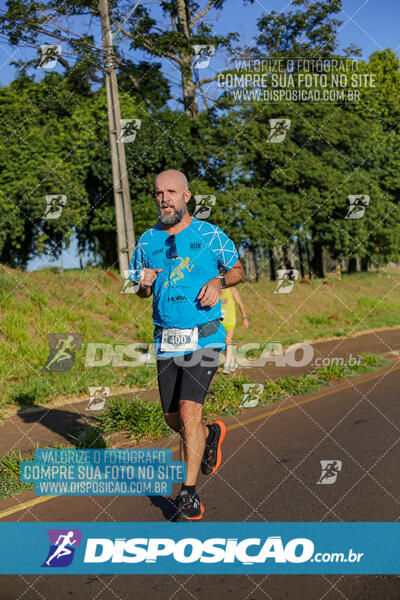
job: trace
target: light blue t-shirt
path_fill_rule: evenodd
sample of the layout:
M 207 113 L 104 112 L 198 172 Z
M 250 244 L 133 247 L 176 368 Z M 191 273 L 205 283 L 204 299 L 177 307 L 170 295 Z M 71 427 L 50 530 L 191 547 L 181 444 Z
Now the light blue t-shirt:
M 197 297 L 203 285 L 214 277 L 218 276 L 220 267 L 226 270 L 231 269 L 238 260 L 238 252 L 232 240 L 217 226 L 193 217 L 191 223 L 183 230 L 174 236 L 178 258 L 167 258 L 167 253 L 171 246 L 170 234 L 159 225 L 147 230 L 140 238 L 135 248 L 130 267 L 129 280 L 138 281 L 142 268 L 162 269 L 153 284 L 153 323 L 163 328 L 177 328 L 182 329 L 193 328 L 213 320 L 221 318 L 221 301 L 214 307 L 202 307 Z M 198 341 L 199 347 L 214 347 L 223 348 L 225 344 L 225 330 L 221 323 L 218 332 L 206 337 L 199 337 Z M 161 356 L 175 356 L 189 352 L 164 353 L 160 349 L 160 338 L 155 338 L 155 352 Z

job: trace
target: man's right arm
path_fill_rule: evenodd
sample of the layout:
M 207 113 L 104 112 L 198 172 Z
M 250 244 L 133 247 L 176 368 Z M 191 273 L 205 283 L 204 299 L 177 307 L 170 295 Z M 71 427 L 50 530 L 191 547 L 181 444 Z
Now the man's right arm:
M 139 288 L 136 294 L 142 298 L 149 298 L 152 293 L 152 285 L 157 276 L 158 272 L 162 269 L 152 269 L 146 266 L 149 264 L 145 249 L 146 243 L 142 235 L 135 249 L 132 257 L 129 269 L 129 279 L 139 283 Z

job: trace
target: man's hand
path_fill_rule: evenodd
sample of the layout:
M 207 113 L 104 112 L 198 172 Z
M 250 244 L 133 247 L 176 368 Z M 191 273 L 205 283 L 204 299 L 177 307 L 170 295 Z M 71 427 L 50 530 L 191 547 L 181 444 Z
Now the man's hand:
M 221 291 L 222 287 L 221 279 L 218 277 L 214 277 L 205 284 L 201 289 L 197 297 L 197 298 L 202 306 L 208 306 L 212 307 L 216 306 L 220 298 Z
M 162 271 L 162 269 L 157 269 L 143 268 L 140 273 L 139 279 L 140 285 L 137 295 L 142 298 L 147 298 L 151 296 L 152 292 L 152 285 L 157 277 L 158 273 Z
M 142 286 L 152 286 L 153 282 L 156 280 L 158 273 L 164 270 L 159 268 L 157 269 L 143 268 L 140 273 L 139 279 L 141 287 Z

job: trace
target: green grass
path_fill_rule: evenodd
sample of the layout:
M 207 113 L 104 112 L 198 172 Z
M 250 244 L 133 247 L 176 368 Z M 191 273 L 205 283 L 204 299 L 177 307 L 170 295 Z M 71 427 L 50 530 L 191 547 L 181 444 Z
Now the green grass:
M 77 449 L 106 449 L 108 445 L 107 441 L 104 439 L 102 430 L 96 427 L 94 427 L 86 423 L 84 428 L 78 436 L 69 435 L 74 444 Z
M 28 489 L 34 489 L 34 483 L 21 482 L 20 478 L 20 466 L 21 462 L 26 461 L 33 460 L 34 456 L 33 453 L 22 458 L 21 452 L 12 451 L 5 455 L 0 461 L 0 498 L 6 498 L 23 492 Z
M 173 434 L 172 430 L 166 425 L 161 407 L 159 403 L 146 402 L 142 400 L 134 399 L 131 402 L 124 398 L 109 402 L 106 409 L 103 414 L 99 416 L 99 430 L 106 434 L 116 431 L 127 431 L 138 443 L 143 439 L 151 441 Z
M 102 367 L 89 368 L 84 366 L 87 344 L 95 342 L 113 344 L 141 341 L 152 342 L 151 302 L 145 302 L 131 294 L 120 294 L 121 284 L 100 269 L 72 270 L 62 274 L 50 271 L 28 273 L 0 267 L 0 382 L 0 408 L 10 405 L 23 406 L 46 403 L 60 396 L 88 393 L 88 386 L 111 386 L 114 390 L 129 387 L 144 389 L 156 386 L 156 366 L 141 366 L 133 368 L 117 368 L 111 365 Z M 47 360 L 49 348 L 47 337 L 48 333 L 65 333 L 69 332 L 82 334 L 82 348 L 75 353 L 75 363 L 69 371 L 58 373 L 40 372 Z
M 128 369 L 124 368 L 107 367 L 87 369 L 73 378 L 75 371 L 75 364 L 69 373 L 41 373 L 33 376 L 24 382 L 11 385 L 5 398 L 0 394 L 1 404 L 10 403 L 17 404 L 21 406 L 31 406 L 35 404 L 44 404 L 54 398 L 64 395 L 88 393 L 88 386 L 107 386 L 116 388 L 135 387 L 142 389 L 157 386 L 156 368 L 148 366 Z
M 220 416 L 238 414 L 243 410 L 240 406 L 243 396 L 243 390 L 242 385 L 250 382 L 248 377 L 235 374 L 228 378 L 221 374 L 212 386 L 203 410 L 204 418 L 207 420 Z
M 4 414 L 9 406 L 16 407 L 50 403 L 55 398 L 88 393 L 88 386 L 110 386 L 113 393 L 128 387 L 142 389 L 157 387 L 156 366 L 139 366 L 132 368 L 110 366 L 86 368 L 84 362 L 88 342 L 111 343 L 152 342 L 151 303 L 132 294 L 120 294 L 122 280 L 114 270 L 117 281 L 99 269 L 69 270 L 62 274 L 55 269 L 29 273 L 0 266 L 0 413 Z M 249 330 L 243 329 L 239 318 L 234 341 L 239 344 L 256 340 L 262 344 L 269 340 L 279 341 L 284 348 L 294 342 L 348 334 L 365 329 L 400 325 L 400 302 L 399 269 L 388 272 L 344 275 L 341 282 L 330 276 L 328 285 L 322 285 L 322 280 L 311 280 L 309 285 L 296 284 L 291 294 L 274 294 L 275 283 L 263 279 L 258 282 L 244 282 L 239 288 L 249 319 Z M 70 333 L 82 334 L 82 348 L 75 353 L 75 363 L 69 371 L 62 373 L 47 373 L 41 371 L 48 357 L 48 333 Z M 257 351 L 250 351 L 249 356 L 257 355 Z
M 24 490 L 34 489 L 34 483 L 20 481 L 20 468 L 22 461 L 34 461 L 34 450 L 22 456 L 21 450 L 9 452 L 0 459 L 0 498 L 7 498 L 23 492 Z M 79 449 L 84 449 L 89 448 L 93 449 L 109 447 L 103 437 L 103 433 L 99 429 L 86 424 L 84 428 L 79 436 L 71 436 L 71 441 L 74 441 L 74 446 Z M 50 446 L 46 448 L 70 449 L 71 445 L 61 444 L 56 441 Z
M 301 375 L 295 378 L 288 377 L 277 379 L 275 383 L 278 385 L 284 395 L 303 395 L 312 393 L 317 391 L 321 386 L 321 380 L 313 375 Z
M 304 395 L 316 392 L 321 388 L 333 382 L 343 380 L 368 372 L 374 371 L 385 365 L 390 364 L 389 361 L 375 354 L 360 354 L 361 361 L 359 365 L 350 366 L 346 363 L 342 365 L 336 364 L 316 368 L 311 374 L 294 377 L 279 378 L 272 382 L 266 382 L 264 392 L 260 402 L 260 405 L 289 396 Z

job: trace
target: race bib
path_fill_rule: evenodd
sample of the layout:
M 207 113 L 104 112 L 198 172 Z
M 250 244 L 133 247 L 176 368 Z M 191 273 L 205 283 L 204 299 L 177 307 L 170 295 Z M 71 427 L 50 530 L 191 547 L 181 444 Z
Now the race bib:
M 196 327 L 191 329 L 183 329 L 171 328 L 163 329 L 161 343 L 161 351 L 164 352 L 193 351 L 197 350 L 198 342 L 198 328 Z

